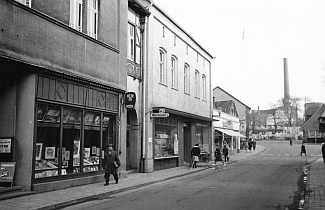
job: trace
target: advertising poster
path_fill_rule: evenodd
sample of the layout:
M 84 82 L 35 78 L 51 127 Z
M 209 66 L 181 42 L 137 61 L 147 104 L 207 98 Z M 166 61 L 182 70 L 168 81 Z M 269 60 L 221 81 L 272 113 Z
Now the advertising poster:
M 9 138 L 7 139 L 0 139 L 0 153 L 11 153 L 11 139 Z
M 0 182 L 10 182 L 12 183 L 13 181 L 15 169 L 16 162 L 1 162 L 0 165 Z

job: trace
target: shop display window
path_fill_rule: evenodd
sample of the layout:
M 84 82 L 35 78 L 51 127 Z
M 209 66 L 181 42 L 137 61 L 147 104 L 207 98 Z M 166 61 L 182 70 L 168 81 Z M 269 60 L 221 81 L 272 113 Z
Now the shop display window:
M 157 158 L 161 158 L 178 156 L 178 133 L 177 122 L 176 120 L 168 119 L 160 119 L 155 122 L 155 129 L 154 150 L 154 157 Z
M 63 107 L 63 129 L 62 152 L 62 164 L 61 175 L 64 175 L 80 173 L 80 163 L 81 133 L 81 125 L 80 127 L 81 121 L 82 111 L 77 109 L 72 109 Z
M 35 150 L 35 174 L 34 178 L 37 179 L 48 177 L 63 177 L 70 174 L 78 174 L 98 171 L 103 169 L 101 167 L 101 162 L 108 143 L 112 143 L 116 146 L 116 125 L 115 116 L 98 112 L 92 112 L 81 109 L 60 106 L 56 106 L 43 103 L 37 103 L 37 126 Z
M 35 178 L 40 178 L 57 176 L 59 175 L 58 170 L 58 151 L 60 143 L 60 130 L 59 125 L 60 121 L 59 119 L 60 111 L 60 107 L 56 106 L 50 106 L 42 104 L 39 104 L 37 112 L 37 121 L 38 119 L 37 133 L 35 155 Z M 44 121 L 49 123 L 43 123 Z
M 197 123 L 196 126 L 196 136 L 195 143 L 198 143 L 201 149 L 201 152 L 208 152 L 209 138 L 209 132 L 208 125 L 202 124 Z
M 100 170 L 100 146 L 100 113 L 86 112 L 85 117 L 85 124 L 84 139 L 83 160 L 83 171 L 86 172 L 96 171 Z

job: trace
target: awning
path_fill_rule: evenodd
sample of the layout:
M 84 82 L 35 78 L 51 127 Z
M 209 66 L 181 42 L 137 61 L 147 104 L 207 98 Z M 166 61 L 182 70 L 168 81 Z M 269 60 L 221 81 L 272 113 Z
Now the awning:
M 242 137 L 245 138 L 247 137 L 243 135 L 238 132 L 232 130 L 217 128 L 214 129 L 217 130 L 221 132 L 230 136 L 238 137 Z

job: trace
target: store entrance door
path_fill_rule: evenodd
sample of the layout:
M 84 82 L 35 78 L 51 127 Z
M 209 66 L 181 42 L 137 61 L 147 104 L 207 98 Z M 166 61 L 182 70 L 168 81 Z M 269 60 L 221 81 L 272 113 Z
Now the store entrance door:
M 190 163 L 191 157 L 190 158 L 191 142 L 191 124 L 187 122 L 184 122 L 183 125 L 183 133 L 184 141 L 183 139 L 184 144 L 183 149 L 184 147 L 184 162 Z
M 137 117 L 135 110 L 128 110 L 127 113 L 127 123 L 126 144 L 126 170 L 137 170 L 138 162 L 136 161 L 140 158 L 136 158 L 139 156 L 139 146 L 137 145 L 140 145 L 139 139 L 139 127 Z

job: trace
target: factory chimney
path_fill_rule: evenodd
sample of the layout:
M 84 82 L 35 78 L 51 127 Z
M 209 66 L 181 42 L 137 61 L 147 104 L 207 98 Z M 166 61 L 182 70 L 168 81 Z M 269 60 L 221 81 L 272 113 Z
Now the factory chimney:
M 288 109 L 290 105 L 290 101 L 289 84 L 289 80 L 288 67 L 287 58 L 285 58 L 283 59 L 284 63 L 284 96 L 283 103 L 286 111 L 288 111 Z

